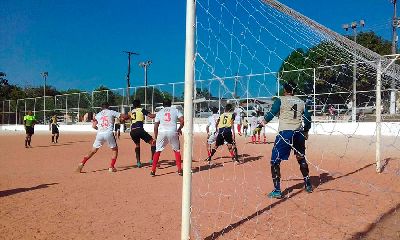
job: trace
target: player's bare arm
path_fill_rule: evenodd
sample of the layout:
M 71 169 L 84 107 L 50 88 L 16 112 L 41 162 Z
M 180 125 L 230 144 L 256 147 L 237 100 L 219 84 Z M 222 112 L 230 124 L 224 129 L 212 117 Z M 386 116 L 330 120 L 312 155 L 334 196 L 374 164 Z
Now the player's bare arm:
M 177 130 L 178 134 L 182 135 L 182 131 L 181 131 L 184 125 L 184 117 L 183 116 L 179 118 L 178 118 L 180 125 L 178 129 Z
M 154 125 L 154 134 L 156 140 L 158 136 L 158 130 L 160 123 L 161 122 L 155 122 Z
M 92 128 L 96 129 L 97 130 L 98 129 L 97 124 L 98 124 L 97 120 L 92 120 Z
M 152 119 L 156 117 L 156 114 L 152 113 L 148 113 L 147 116 L 147 117 L 152 118 Z

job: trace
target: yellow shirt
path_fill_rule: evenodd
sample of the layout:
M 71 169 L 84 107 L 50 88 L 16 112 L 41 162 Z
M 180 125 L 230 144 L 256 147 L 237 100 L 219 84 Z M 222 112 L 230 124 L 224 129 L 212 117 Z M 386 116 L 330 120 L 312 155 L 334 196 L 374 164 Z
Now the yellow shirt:
M 31 126 L 35 123 L 33 122 L 36 122 L 36 119 L 34 115 L 28 115 L 24 116 L 25 127 L 26 126 Z
M 219 119 L 218 128 L 231 128 L 233 124 L 234 118 L 234 114 L 229 112 L 221 114 L 221 115 Z

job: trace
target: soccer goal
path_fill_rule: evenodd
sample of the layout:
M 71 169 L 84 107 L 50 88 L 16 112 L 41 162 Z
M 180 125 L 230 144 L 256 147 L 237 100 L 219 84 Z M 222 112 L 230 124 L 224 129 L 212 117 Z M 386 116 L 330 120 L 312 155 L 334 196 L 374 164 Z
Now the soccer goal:
M 231 1 L 187 0 L 184 110 L 185 121 L 183 163 L 182 220 L 181 239 L 286 239 L 290 238 L 301 239 L 350 239 L 374 234 L 373 227 L 368 228 L 368 223 L 379 222 L 383 215 L 390 220 L 390 214 L 398 211 L 400 165 L 398 155 L 400 148 L 399 136 L 400 128 L 398 123 L 385 119 L 384 115 L 393 90 L 400 87 L 400 68 L 396 63 L 397 55 L 384 57 L 327 28 L 296 11 L 274 0 L 235 0 Z M 308 195 L 302 190 L 301 175 L 294 157 L 282 162 L 282 174 L 285 196 L 277 201 L 266 197 L 272 186 L 269 165 L 273 144 L 278 131 L 277 118 L 265 126 L 266 143 L 254 144 L 248 141 L 247 132 L 236 138 L 241 164 L 232 163 L 225 147 L 221 147 L 211 165 L 203 162 L 206 155 L 206 134 L 193 134 L 194 100 L 199 98 L 199 83 L 204 84 L 209 93 L 218 96 L 220 110 L 227 102 L 243 109 L 245 113 L 240 125 L 250 116 L 252 108 L 256 108 L 256 112 L 267 112 L 275 97 L 282 95 L 282 85 L 288 82 L 295 85 L 296 95 L 305 101 L 308 109 L 312 114 L 312 126 L 306 148 L 306 157 L 315 191 Z M 364 119 L 373 119 L 367 123 Z M 388 229 L 389 234 L 395 230 Z

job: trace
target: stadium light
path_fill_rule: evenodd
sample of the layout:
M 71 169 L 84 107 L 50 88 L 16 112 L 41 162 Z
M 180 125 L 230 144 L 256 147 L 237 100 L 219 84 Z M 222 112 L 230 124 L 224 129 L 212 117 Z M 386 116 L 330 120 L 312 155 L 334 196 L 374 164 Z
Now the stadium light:
M 357 69 L 357 64 L 356 53 L 354 53 L 353 75 L 353 88 L 352 107 L 352 122 L 355 122 L 356 120 L 356 111 L 357 105 L 356 107 L 357 97 L 356 98 L 357 91 L 357 86 L 356 88 L 357 80 L 357 75 L 356 77 Z M 348 31 L 350 27 L 353 29 L 353 34 L 354 42 L 357 43 L 357 28 L 359 23 L 360 27 L 364 27 L 365 26 L 365 22 L 364 20 L 360 20 L 358 24 L 357 21 L 353 21 L 352 23 L 348 24 L 343 24 L 342 27 L 345 31 Z
M 140 62 L 139 65 L 140 67 L 144 68 L 144 82 L 145 90 L 144 103 L 146 109 L 147 103 L 147 87 L 148 83 L 147 76 L 147 69 L 152 63 L 152 61 L 150 60 L 146 60 L 148 61 Z
M 46 96 L 46 81 L 48 76 L 48 72 L 42 72 L 41 75 L 43 77 L 44 81 L 43 94 L 44 98 L 43 102 L 44 100 L 43 111 L 44 109 L 43 118 L 43 124 L 46 124 L 46 107 L 45 102 L 46 104 L 45 100 Z

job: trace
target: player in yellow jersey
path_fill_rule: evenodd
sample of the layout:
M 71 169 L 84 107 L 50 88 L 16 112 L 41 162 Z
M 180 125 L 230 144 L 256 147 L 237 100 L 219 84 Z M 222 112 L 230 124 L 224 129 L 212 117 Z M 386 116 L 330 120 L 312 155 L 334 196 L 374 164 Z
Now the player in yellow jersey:
M 50 120 L 49 127 L 49 131 L 51 131 L 52 135 L 52 143 L 58 143 L 59 134 L 59 130 L 58 128 L 59 126 L 57 122 L 57 116 L 55 115 L 53 115 Z
M 227 104 L 225 107 L 224 113 L 220 115 L 219 119 L 217 121 L 218 134 L 214 148 L 211 150 L 211 154 L 207 159 L 208 162 L 210 162 L 212 157 L 215 153 L 218 147 L 222 145 L 226 142 L 230 153 L 233 160 L 238 163 L 239 162 L 238 158 L 238 154 L 235 142 L 235 132 L 234 127 L 235 113 L 233 113 L 233 108 L 231 104 Z
M 152 164 L 152 160 L 156 149 L 156 143 L 152 136 L 144 130 L 144 124 L 145 116 L 152 118 L 154 118 L 156 114 L 152 114 L 145 109 L 141 108 L 141 103 L 139 99 L 135 99 L 133 102 L 133 110 L 129 114 L 129 118 L 131 121 L 131 127 L 130 134 L 131 138 L 135 144 L 135 151 L 137 163 L 137 167 L 141 169 L 142 165 L 140 158 L 140 139 L 144 140 L 147 143 L 151 145 L 151 159 L 148 164 Z
M 25 148 L 31 147 L 31 140 L 32 136 L 34 133 L 34 126 L 36 123 L 36 119 L 32 112 L 33 111 L 28 111 L 28 114 L 25 116 L 23 121 L 26 133 L 25 144 Z

